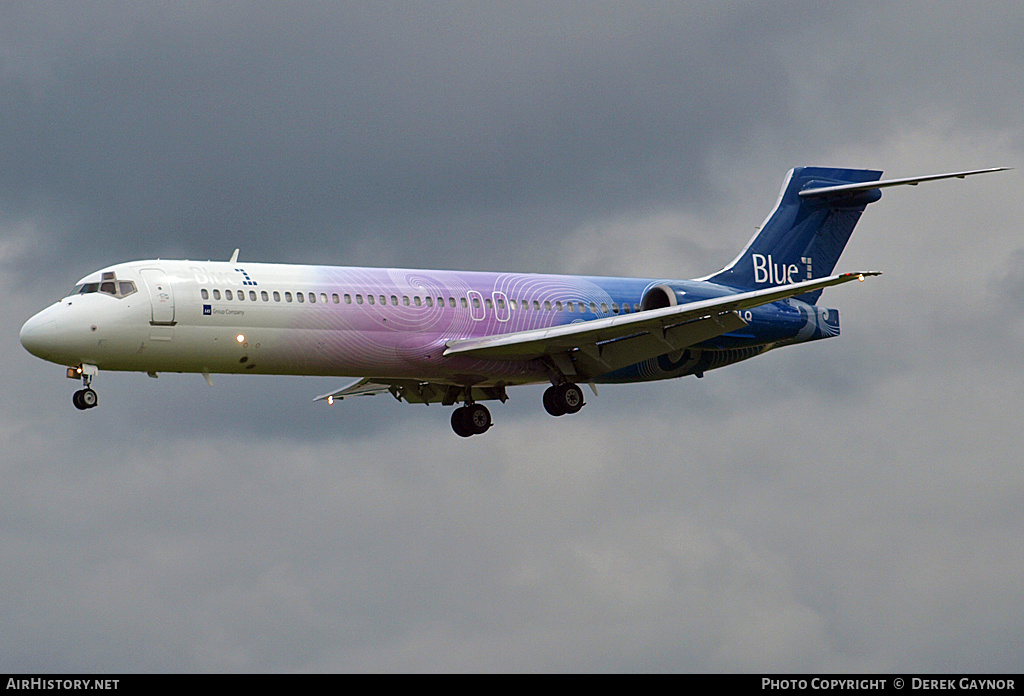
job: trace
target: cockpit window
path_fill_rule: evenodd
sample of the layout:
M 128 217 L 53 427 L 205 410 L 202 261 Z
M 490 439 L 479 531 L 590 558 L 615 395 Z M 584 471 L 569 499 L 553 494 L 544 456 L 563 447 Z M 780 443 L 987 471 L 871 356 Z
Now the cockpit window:
M 111 273 L 105 273 L 103 282 L 98 282 L 84 283 L 74 287 L 71 294 L 89 294 L 98 292 L 113 296 L 118 298 L 122 298 L 137 292 L 137 285 L 132 281 L 119 281 L 107 278 L 114 275 Z

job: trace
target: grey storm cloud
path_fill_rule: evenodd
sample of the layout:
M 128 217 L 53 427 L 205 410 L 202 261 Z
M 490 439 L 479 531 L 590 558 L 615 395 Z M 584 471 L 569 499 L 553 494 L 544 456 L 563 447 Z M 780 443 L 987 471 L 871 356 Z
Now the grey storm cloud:
M 742 4 L 715 9 L 620 4 L 492 7 L 478 4 L 304 5 L 249 4 L 106 6 L 57 11 L 30 3 L 18 8 L 8 28 L 2 128 L 10 148 L 1 178 L 8 217 L 46 210 L 63 217 L 61 245 L 145 253 L 218 255 L 237 240 L 257 249 L 261 260 L 301 260 L 306 253 L 323 254 L 326 241 L 335 259 L 365 238 L 406 249 L 393 256 L 445 259 L 433 236 L 454 222 L 457 240 L 481 236 L 504 253 L 520 239 L 537 241 L 596 212 L 707 196 L 705 150 L 748 138 L 754 129 L 773 128 L 786 113 L 791 91 L 784 67 L 761 31 L 774 14 Z
M 1017 671 L 1024 626 L 1020 455 L 1024 325 L 1020 177 L 1024 15 L 1016 3 L 876 2 L 829 6 L 808 2 L 629 3 L 6 3 L 0 15 L 0 314 L 4 393 L 0 401 L 0 668 L 10 672 L 231 671 Z M 697 276 L 730 261 L 771 207 L 787 168 L 813 164 L 874 167 L 896 177 L 989 166 L 1014 166 L 1018 171 L 886 191 L 865 213 L 839 267 L 886 273 L 822 295 L 844 318 L 841 338 L 777 351 L 697 379 L 603 388 L 572 421 L 544 415 L 538 387 L 513 391 L 486 437 L 463 442 L 451 434 L 444 409 L 401 405 L 384 395 L 325 407 L 310 400 L 340 384 L 325 378 L 215 376 L 212 390 L 197 375 L 99 375 L 100 408 L 77 414 L 61 370 L 27 355 L 16 339 L 21 323 L 95 268 L 136 257 L 227 258 L 233 248 L 256 261 Z

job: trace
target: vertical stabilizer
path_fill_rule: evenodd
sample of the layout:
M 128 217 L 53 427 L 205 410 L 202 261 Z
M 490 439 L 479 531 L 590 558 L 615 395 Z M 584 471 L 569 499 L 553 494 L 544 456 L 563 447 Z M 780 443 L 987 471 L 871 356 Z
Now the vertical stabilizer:
M 790 171 L 783 185 L 777 204 L 759 230 L 733 262 L 707 280 L 743 290 L 758 289 L 830 276 L 865 207 L 881 197 L 881 191 L 876 188 L 824 196 L 800 197 L 800 191 L 874 182 L 880 179 L 882 171 L 815 167 L 799 167 Z M 799 298 L 814 303 L 821 292 L 817 290 Z

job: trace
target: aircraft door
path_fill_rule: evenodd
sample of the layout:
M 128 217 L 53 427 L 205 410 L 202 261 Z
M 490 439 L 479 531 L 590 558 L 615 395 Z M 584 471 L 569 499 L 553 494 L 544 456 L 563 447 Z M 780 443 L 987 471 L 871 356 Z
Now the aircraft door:
M 470 312 L 471 318 L 475 321 L 483 320 L 485 317 L 486 310 L 483 297 L 481 293 L 475 290 L 469 290 L 467 294 L 470 304 Z
M 168 280 L 165 272 L 158 269 L 144 269 L 140 272 L 145 283 L 151 300 L 152 314 L 151 324 L 158 325 L 173 326 L 175 322 L 175 307 L 172 284 Z

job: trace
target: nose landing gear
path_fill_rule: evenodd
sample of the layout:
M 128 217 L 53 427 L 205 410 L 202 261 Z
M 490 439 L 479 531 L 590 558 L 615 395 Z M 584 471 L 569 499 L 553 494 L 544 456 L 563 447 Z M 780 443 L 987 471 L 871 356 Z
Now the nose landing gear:
M 98 398 L 97 394 L 91 387 L 91 382 L 94 376 L 98 373 L 98 369 L 93 365 L 84 364 L 77 367 L 67 369 L 67 377 L 75 379 L 81 378 L 84 388 L 75 392 L 72 399 L 74 406 L 80 410 L 84 410 L 92 408 L 96 406 L 98 402 Z

